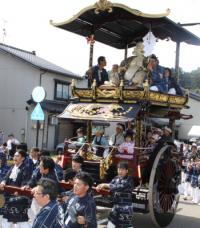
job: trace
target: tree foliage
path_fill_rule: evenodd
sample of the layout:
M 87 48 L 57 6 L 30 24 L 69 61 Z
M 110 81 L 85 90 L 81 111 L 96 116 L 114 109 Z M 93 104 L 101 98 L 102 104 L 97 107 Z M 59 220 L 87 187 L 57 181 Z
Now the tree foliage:
M 180 68 L 180 71 L 179 84 L 186 89 L 188 89 L 196 93 L 200 94 L 200 67 L 198 68 L 197 69 L 190 72 L 183 72 Z

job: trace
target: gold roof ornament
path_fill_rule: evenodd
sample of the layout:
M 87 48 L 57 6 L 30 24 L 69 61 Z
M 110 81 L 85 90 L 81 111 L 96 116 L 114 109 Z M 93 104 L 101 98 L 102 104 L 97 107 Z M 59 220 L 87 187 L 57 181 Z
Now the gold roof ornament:
M 110 14 L 113 10 L 112 9 L 113 5 L 110 1 L 104 0 L 99 0 L 99 2 L 96 2 L 94 5 L 96 9 L 95 8 L 95 13 L 98 14 L 101 12 L 99 11 L 108 11 Z

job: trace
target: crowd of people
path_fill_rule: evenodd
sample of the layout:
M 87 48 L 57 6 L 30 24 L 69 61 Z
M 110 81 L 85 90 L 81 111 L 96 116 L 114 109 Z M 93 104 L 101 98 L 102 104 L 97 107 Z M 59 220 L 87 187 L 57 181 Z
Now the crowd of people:
M 18 140 L 13 140 L 12 144 L 16 143 L 13 157 L 9 151 L 14 149 L 11 147 L 8 151 L 8 147 L 3 143 L 0 148 L 0 188 L 5 199 L 4 205 L 0 210 L 1 219 L 0 223 L 2 228 L 14 227 L 23 228 L 31 227 L 36 228 L 41 227 L 64 228 L 82 227 L 93 228 L 97 227 L 96 211 L 96 207 L 93 195 L 93 181 L 90 175 L 82 170 L 82 166 L 85 160 L 77 153 L 72 159 L 71 167 L 64 171 L 54 159 L 52 159 L 49 152 L 44 150 L 41 151 L 37 148 L 32 148 L 28 153 L 22 149 L 18 149 Z M 134 159 L 135 141 L 135 130 L 133 125 L 129 122 L 127 129 L 123 123 L 118 123 L 114 134 L 108 139 L 104 136 L 103 131 L 97 130 L 93 140 L 92 145 L 98 147 L 93 151 L 98 156 L 103 157 L 108 155 L 110 151 L 105 149 L 111 147 L 117 148 L 116 157 L 123 158 L 117 167 L 117 176 L 112 179 L 109 183 L 102 183 L 96 186 L 96 191 L 99 192 L 103 189 L 109 189 L 112 195 L 113 203 L 113 207 L 108 217 L 108 228 L 119 227 L 124 228 L 133 227 L 134 222 L 133 217 L 132 192 L 134 186 L 133 177 L 128 175 L 128 160 Z M 184 188 L 185 200 L 191 194 L 194 203 L 200 204 L 200 154 L 197 150 L 197 145 L 192 145 L 190 150 L 184 146 L 184 156 L 187 163 L 184 174 Z M 162 147 L 164 142 L 168 142 L 172 141 L 172 131 L 168 126 L 163 129 L 157 128 L 148 128 L 143 134 L 143 144 L 141 149 L 143 157 L 147 159 L 149 165 L 142 175 L 144 179 L 148 173 L 155 158 L 156 152 Z M 12 194 L 6 190 L 6 186 L 18 187 L 23 191 L 32 191 L 33 198 L 20 195 L 15 192 Z M 84 129 L 80 127 L 77 131 L 77 146 L 80 148 L 85 142 Z M 69 183 L 73 188 L 67 192 L 60 183 Z M 11 159 L 13 164 L 11 167 L 7 163 L 7 159 Z
M 172 72 L 170 68 L 166 68 L 160 65 L 159 66 L 159 61 L 156 55 L 153 54 L 148 57 L 148 62 L 146 68 L 149 70 L 150 74 L 145 76 L 143 81 L 148 80 L 150 84 L 150 90 L 165 93 L 176 95 L 183 95 L 183 92 L 181 88 L 174 77 L 173 78 Z M 106 63 L 107 65 L 106 59 L 104 56 L 100 56 L 97 61 L 97 65 L 94 66 L 89 69 L 86 73 L 87 76 L 89 81 L 89 85 L 90 87 L 92 83 L 95 78 L 97 87 L 104 85 L 104 84 L 114 86 L 119 86 L 121 78 L 122 79 L 124 79 L 124 75 L 126 71 L 127 71 L 129 66 L 128 65 L 122 66 L 117 64 L 113 64 L 111 71 L 106 72 L 108 71 L 105 69 Z M 132 82 L 133 81 L 126 81 L 125 84 L 134 86 Z M 142 67 L 138 69 L 142 69 Z M 133 74 L 132 79 L 134 76 Z
M 0 209 L 1 224 L 2 228 L 14 227 L 23 228 L 30 227 L 39 228 L 51 227 L 54 228 L 65 227 L 69 228 L 74 227 L 84 227 L 93 228 L 97 227 L 96 214 L 96 208 L 92 192 L 93 181 L 90 174 L 83 172 L 82 167 L 84 160 L 78 153 L 72 159 L 71 167 L 64 171 L 58 163 L 52 159 L 49 152 L 45 150 L 40 150 L 37 148 L 33 148 L 28 152 L 24 150 L 20 149 L 20 142 L 10 133 L 8 143 L 3 143 L 0 148 L 0 189 L 5 199 L 4 206 Z M 117 227 L 120 223 L 120 227 L 133 227 L 133 210 L 131 200 L 131 195 L 133 187 L 133 178 L 128 175 L 128 163 L 126 161 L 134 158 L 134 139 L 135 131 L 133 126 L 130 122 L 126 129 L 124 124 L 118 123 L 114 134 L 108 139 L 104 136 L 103 131 L 99 130 L 96 131 L 92 144 L 97 149 L 93 151 L 98 156 L 103 157 L 107 156 L 110 151 L 105 149 L 111 146 L 119 149 L 115 154 L 123 160 L 118 164 L 117 171 L 118 175 L 108 183 L 104 183 L 97 185 L 96 190 L 97 192 L 108 188 L 113 196 L 113 207 L 110 213 L 109 218 L 108 227 Z M 165 133 L 161 134 L 161 130 L 156 129 L 149 131 L 144 134 L 144 146 L 152 150 L 154 143 L 164 137 Z M 84 129 L 80 128 L 76 130 L 77 136 L 75 142 L 71 141 L 72 145 L 80 148 L 85 142 Z M 18 187 L 23 191 L 32 190 L 33 198 L 25 196 L 19 195 L 15 192 L 12 194 L 6 190 L 6 186 Z M 68 183 L 72 185 L 73 189 L 69 191 L 64 190 L 60 182 Z M 164 131 L 172 132 L 168 127 Z M 9 158 L 11 165 L 6 164 Z M 120 195 L 120 201 L 118 200 Z
M 80 155 L 73 156 L 71 167 L 64 172 L 55 162 L 50 156 L 49 151 L 41 151 L 37 148 L 32 148 L 29 153 L 17 148 L 12 158 L 13 165 L 9 167 L 7 164 L 7 156 L 5 151 L 1 149 L 0 154 L 0 174 L 1 172 L 0 189 L 6 201 L 0 211 L 0 215 L 1 219 L 0 223 L 2 228 L 10 228 L 15 227 L 22 228 L 26 228 L 30 227 L 35 228 L 75 228 L 82 227 L 93 228 L 97 227 L 96 212 L 96 207 L 92 191 L 93 181 L 91 177 L 88 173 L 82 171 L 83 159 Z M 128 176 L 128 164 L 123 162 L 118 164 L 118 176 L 109 183 L 105 184 L 101 184 L 96 187 L 96 191 L 100 191 L 104 188 L 109 188 L 116 201 L 112 210 L 109 216 L 109 227 L 114 227 L 120 223 L 122 227 L 133 227 L 133 212 L 132 203 L 130 203 L 132 188 L 133 190 L 133 178 Z M 16 190 L 12 194 L 6 190 L 6 186 L 18 187 L 23 191 L 31 190 L 34 198 L 19 195 Z M 68 183 L 72 185 L 73 189 L 68 191 L 64 190 L 60 182 Z M 119 194 L 121 194 L 121 201 L 117 202 Z M 127 207 L 128 200 L 130 205 Z
M 183 189 L 182 193 L 184 194 L 184 200 L 186 200 L 191 199 L 193 203 L 200 205 L 200 152 L 198 149 L 196 144 L 194 142 L 191 146 L 187 144 L 184 144 L 183 149 L 184 159 L 185 157 L 183 165 L 184 171 L 182 174 L 182 185 Z

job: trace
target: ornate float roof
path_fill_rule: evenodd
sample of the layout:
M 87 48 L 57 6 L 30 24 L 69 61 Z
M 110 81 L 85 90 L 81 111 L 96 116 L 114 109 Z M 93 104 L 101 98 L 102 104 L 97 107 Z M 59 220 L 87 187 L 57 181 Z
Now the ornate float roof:
M 121 49 L 128 47 L 134 47 L 136 42 L 141 41 L 144 36 L 151 30 L 156 37 L 160 39 L 167 39 L 169 38 L 173 41 L 178 42 L 185 42 L 189 44 L 196 45 L 200 45 L 200 38 L 190 32 L 168 18 L 165 16 L 169 16 L 170 10 L 168 10 L 164 13 L 160 14 L 147 14 L 119 3 L 112 3 L 106 0 L 100 0 L 95 4 L 85 8 L 78 13 L 70 19 L 63 22 L 57 23 L 50 21 L 53 26 L 72 32 L 85 37 L 95 34 L 95 40 L 116 48 Z
M 130 121 L 136 117 L 141 108 L 141 107 L 140 103 L 128 105 L 130 104 L 115 104 L 95 103 L 70 103 L 66 108 L 61 114 L 56 117 L 60 118 L 69 119 L 79 120 L 77 119 L 86 120 L 99 121 L 118 122 L 125 122 Z

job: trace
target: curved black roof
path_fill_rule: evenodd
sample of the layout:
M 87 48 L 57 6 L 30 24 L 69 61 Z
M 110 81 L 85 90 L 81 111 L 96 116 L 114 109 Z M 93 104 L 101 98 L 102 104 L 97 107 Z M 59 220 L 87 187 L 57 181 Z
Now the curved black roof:
M 108 45 L 116 48 L 121 49 L 128 47 L 133 47 L 136 42 L 141 41 L 143 37 L 147 34 L 150 29 L 156 37 L 163 40 L 169 38 L 173 41 L 178 42 L 185 42 L 189 44 L 196 45 L 200 45 L 200 38 L 190 32 L 168 18 L 166 17 L 169 13 L 169 9 L 165 14 L 146 14 L 134 9 L 132 9 L 122 4 L 115 3 L 111 3 L 105 0 L 104 1 L 107 5 L 101 6 L 101 3 L 97 3 L 82 10 L 77 14 L 70 19 L 66 21 L 60 23 L 50 22 L 54 26 L 77 34 L 86 37 L 92 34 L 95 36 L 95 40 Z

